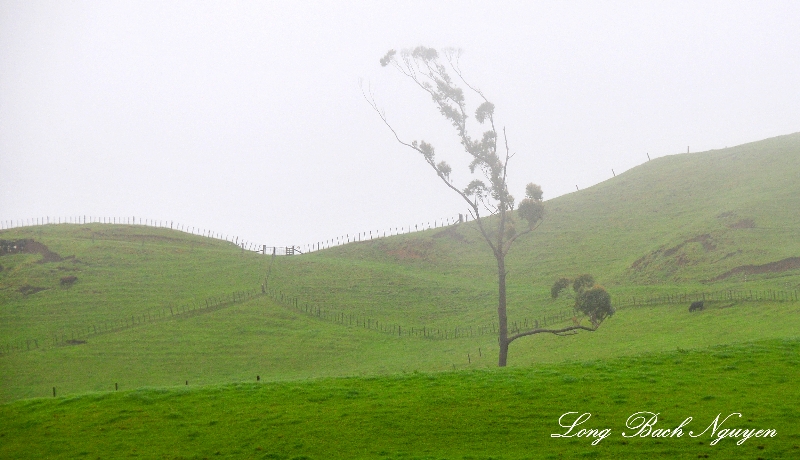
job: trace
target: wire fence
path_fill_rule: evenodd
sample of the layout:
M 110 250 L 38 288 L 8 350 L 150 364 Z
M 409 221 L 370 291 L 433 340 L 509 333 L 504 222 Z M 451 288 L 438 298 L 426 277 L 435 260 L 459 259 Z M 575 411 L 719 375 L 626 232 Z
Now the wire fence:
M 704 292 L 665 294 L 650 296 L 634 296 L 626 297 L 618 306 L 623 307 L 644 306 L 651 305 L 689 303 L 699 301 L 775 301 L 782 302 L 786 301 L 793 302 L 798 301 L 798 291 L 776 290 L 721 290 L 709 292 Z
M 50 346 L 79 345 L 96 336 L 117 332 L 168 319 L 212 312 L 260 296 L 268 296 L 275 302 L 311 317 L 345 326 L 362 328 L 400 337 L 417 337 L 434 340 L 444 340 L 496 335 L 498 331 L 497 322 L 446 327 L 425 325 L 410 326 L 391 321 L 308 303 L 299 297 L 277 289 L 269 289 L 262 286 L 260 292 L 256 290 L 235 291 L 224 295 L 209 297 L 201 301 L 167 305 L 138 314 L 110 320 L 97 321 L 83 327 L 54 332 L 46 341 L 40 338 L 22 339 L 0 345 L 0 354 L 34 350 Z M 653 296 L 635 296 L 625 297 L 614 303 L 616 309 L 672 304 L 686 304 L 698 301 L 718 302 L 747 301 L 796 302 L 800 300 L 798 291 L 774 290 L 722 290 L 710 292 L 664 294 Z M 508 325 L 509 334 L 513 334 L 528 330 L 566 324 L 579 320 L 572 309 L 562 309 L 534 318 L 524 318 L 510 321 Z
M 309 303 L 296 296 L 277 290 L 268 290 L 267 294 L 275 301 L 295 310 L 320 319 L 340 324 L 374 330 L 392 335 L 433 339 L 453 339 L 498 334 L 497 323 L 442 327 L 400 325 L 398 322 L 384 321 L 368 316 L 360 315 Z M 687 304 L 698 301 L 765 301 L 794 302 L 798 301 L 798 291 L 766 290 L 723 290 L 710 292 L 666 294 L 654 296 L 632 296 L 619 299 L 613 306 L 618 309 L 669 304 Z M 508 322 L 508 334 L 514 334 L 528 330 L 579 322 L 582 320 L 573 309 L 563 309 L 554 312 L 546 313 L 537 318 L 524 318 Z
M 343 235 L 317 242 L 299 245 L 283 246 L 268 245 L 244 240 L 238 236 L 214 231 L 210 229 L 186 225 L 175 221 L 150 219 L 132 216 L 113 217 L 81 216 L 52 217 L 48 216 L 35 218 L 0 221 L 0 230 L 56 224 L 91 224 L 134 225 L 170 229 L 198 236 L 225 241 L 248 251 L 266 255 L 296 255 L 313 252 L 347 244 L 418 232 L 452 225 L 470 220 L 469 213 L 452 217 L 442 218 L 406 226 L 372 230 Z
M 243 290 L 206 298 L 200 301 L 171 304 L 128 316 L 119 317 L 112 320 L 98 320 L 79 328 L 69 328 L 51 333 L 47 339 L 37 338 L 21 339 L 0 345 L 0 354 L 9 354 L 14 352 L 29 351 L 41 348 L 85 344 L 91 338 L 106 334 L 123 331 L 144 325 L 166 320 L 177 317 L 185 317 L 212 312 L 242 302 L 249 300 L 261 294 L 255 290 Z
M 403 325 L 392 321 L 385 321 L 372 317 L 328 308 L 318 305 L 310 304 L 298 297 L 279 290 L 267 290 L 267 294 L 276 302 L 302 313 L 323 320 L 349 326 L 362 328 L 402 337 L 417 337 L 441 340 L 496 335 L 498 331 L 497 323 L 467 325 L 446 327 L 442 326 L 433 327 L 428 325 L 414 326 Z M 537 318 L 525 318 L 507 323 L 509 333 L 516 333 L 531 329 L 550 326 L 572 321 L 575 316 L 572 310 L 563 309 L 558 311 L 545 314 Z

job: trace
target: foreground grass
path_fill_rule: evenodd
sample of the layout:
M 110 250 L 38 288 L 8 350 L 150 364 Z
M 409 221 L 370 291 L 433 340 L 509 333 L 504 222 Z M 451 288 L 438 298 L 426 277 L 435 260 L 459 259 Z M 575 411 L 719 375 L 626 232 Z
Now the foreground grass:
M 710 348 L 702 351 L 676 351 L 605 360 L 542 365 L 529 368 L 461 371 L 431 374 L 419 373 L 370 378 L 321 379 L 302 382 L 238 384 L 197 388 L 157 389 L 84 394 L 70 397 L 26 400 L 0 406 L 0 458 L 235 458 L 308 459 L 351 458 L 410 459 L 633 458 L 794 458 L 800 455 L 800 389 L 794 380 L 800 367 L 800 341 L 779 340 Z M 661 439 L 621 436 L 637 432 L 625 426 L 627 418 L 640 410 L 659 414 L 657 428 L 674 428 L 688 417 L 693 417 L 682 437 Z M 720 421 L 733 412 L 740 412 L 719 428 L 776 429 L 773 438 L 752 438 L 736 446 L 736 439 L 724 439 L 712 446 L 711 430 L 694 438 L 688 432 L 701 433 L 721 414 Z M 611 429 L 609 436 L 593 446 L 591 438 L 552 438 L 553 433 L 565 434 L 568 429 L 557 426 L 560 415 L 570 411 L 593 414 L 583 428 Z

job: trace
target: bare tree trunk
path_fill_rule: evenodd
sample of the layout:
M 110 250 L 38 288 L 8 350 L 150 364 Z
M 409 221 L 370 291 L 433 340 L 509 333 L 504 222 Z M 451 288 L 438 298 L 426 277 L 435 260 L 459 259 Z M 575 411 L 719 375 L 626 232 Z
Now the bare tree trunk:
M 502 254 L 497 257 L 498 271 L 498 313 L 499 331 L 498 340 L 500 349 L 498 367 L 505 367 L 507 363 L 508 349 L 509 345 L 508 336 L 506 301 L 506 274 L 504 262 L 504 257 Z

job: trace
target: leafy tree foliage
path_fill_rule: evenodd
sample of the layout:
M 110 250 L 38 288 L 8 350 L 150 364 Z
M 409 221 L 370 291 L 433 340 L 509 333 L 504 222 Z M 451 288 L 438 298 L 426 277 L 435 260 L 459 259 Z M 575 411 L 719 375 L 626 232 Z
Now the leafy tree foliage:
M 578 295 L 586 289 L 594 286 L 595 282 L 594 277 L 588 274 L 584 274 L 579 276 L 574 280 L 573 285 L 573 289 Z
M 595 328 L 599 326 L 605 319 L 613 315 L 615 311 L 611 303 L 611 299 L 609 293 L 601 286 L 595 285 L 587 289 L 582 290 L 577 296 L 575 304 L 575 310 L 580 313 L 587 316 Z
M 551 297 L 554 299 L 558 298 L 561 292 L 569 286 L 571 282 L 571 280 L 567 278 L 562 277 L 555 282 L 551 288 Z
M 574 309 L 579 314 L 587 316 L 595 329 L 607 318 L 613 315 L 615 311 L 611 303 L 611 298 L 607 291 L 601 286 L 596 284 L 593 276 L 589 274 L 583 274 L 572 280 L 563 277 L 558 279 L 553 285 L 551 289 L 551 295 L 553 299 L 557 298 L 564 289 L 571 284 L 576 294 Z

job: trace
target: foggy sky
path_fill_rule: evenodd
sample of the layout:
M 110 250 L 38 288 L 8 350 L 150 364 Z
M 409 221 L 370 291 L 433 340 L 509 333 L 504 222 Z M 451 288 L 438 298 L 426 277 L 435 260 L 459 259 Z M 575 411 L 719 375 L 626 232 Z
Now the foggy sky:
M 361 78 L 403 138 L 432 141 L 440 158 L 453 165 L 453 179 L 462 187 L 469 181 L 468 162 L 449 125 L 438 114 L 429 97 L 389 67 L 381 68 L 378 61 L 389 50 L 423 46 L 463 48 L 462 67 L 467 77 L 495 103 L 500 127 L 505 127 L 514 156 L 509 166 L 511 192 L 521 199 L 526 182 L 540 183 L 548 199 L 596 184 L 654 157 L 719 148 L 800 131 L 800 2 L 432 2 L 68 2 L 0 1 L 0 221 L 49 216 L 133 216 L 174 221 L 269 245 L 302 245 L 358 232 L 406 226 L 465 213 L 466 205 L 441 183 L 420 156 L 399 145 L 362 97 L 359 84 Z

